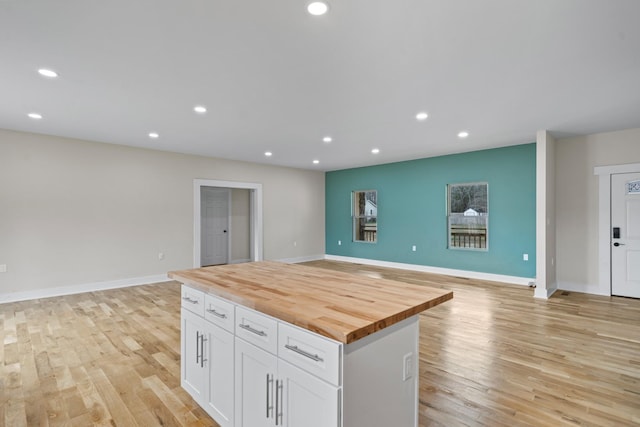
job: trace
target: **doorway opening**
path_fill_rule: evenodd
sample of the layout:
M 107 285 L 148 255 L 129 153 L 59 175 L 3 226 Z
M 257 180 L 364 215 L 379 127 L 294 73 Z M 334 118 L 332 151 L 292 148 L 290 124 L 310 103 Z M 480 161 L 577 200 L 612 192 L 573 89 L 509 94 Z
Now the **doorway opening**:
M 194 254 L 193 263 L 195 268 L 210 265 L 262 260 L 263 231 L 262 226 L 262 184 L 227 181 L 196 179 L 194 183 Z M 240 213 L 235 219 L 233 214 L 234 209 Z

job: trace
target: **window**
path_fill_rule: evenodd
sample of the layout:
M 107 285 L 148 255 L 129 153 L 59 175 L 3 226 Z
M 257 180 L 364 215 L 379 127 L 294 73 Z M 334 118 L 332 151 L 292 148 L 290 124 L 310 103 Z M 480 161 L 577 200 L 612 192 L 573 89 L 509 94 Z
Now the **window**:
M 636 181 L 632 181 L 627 183 L 627 194 L 640 194 L 640 180 Z
M 353 231 L 354 241 L 359 241 L 375 243 L 377 240 L 377 190 L 368 190 L 366 191 L 354 191 L 352 194 L 352 209 Z
M 474 249 L 487 250 L 488 234 L 488 183 L 468 183 L 466 184 L 448 184 L 448 208 L 447 212 L 448 222 L 448 247 L 452 249 Z

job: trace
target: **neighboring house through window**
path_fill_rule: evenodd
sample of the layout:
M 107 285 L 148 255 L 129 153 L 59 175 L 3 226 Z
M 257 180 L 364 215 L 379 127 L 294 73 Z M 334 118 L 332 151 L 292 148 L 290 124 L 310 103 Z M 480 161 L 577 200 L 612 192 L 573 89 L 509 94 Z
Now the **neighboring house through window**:
M 353 231 L 353 240 L 373 243 L 377 242 L 377 212 L 378 208 L 377 199 L 377 190 L 367 190 L 365 191 L 352 191 L 352 209 Z
M 448 222 L 448 247 L 452 249 L 473 249 L 488 250 L 488 183 L 469 183 L 467 184 L 451 184 L 447 185 L 448 195 L 448 208 L 447 212 Z

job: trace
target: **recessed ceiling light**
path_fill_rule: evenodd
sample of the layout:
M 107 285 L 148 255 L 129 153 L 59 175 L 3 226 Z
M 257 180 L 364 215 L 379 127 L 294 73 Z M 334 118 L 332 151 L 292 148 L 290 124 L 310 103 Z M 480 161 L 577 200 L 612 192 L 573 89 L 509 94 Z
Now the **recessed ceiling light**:
M 325 2 L 319 1 L 315 1 L 308 4 L 307 9 L 310 14 L 315 16 L 324 15 L 328 10 L 328 4 Z
M 194 111 L 199 114 L 203 114 L 207 112 L 206 106 L 198 105 L 194 107 Z
M 323 142 L 327 143 L 331 143 L 332 141 L 332 137 L 328 136 L 326 136 L 323 138 Z
M 263 154 L 267 157 L 273 156 L 272 155 L 273 153 L 269 151 L 268 151 Z
M 458 137 L 462 139 L 467 138 L 469 135 L 470 134 L 466 131 L 462 131 L 458 133 Z
M 29 118 L 37 120 L 42 119 L 42 115 L 38 113 L 32 112 L 33 113 L 29 113 L 28 116 Z
M 416 114 L 416 119 L 419 121 L 423 121 L 427 119 L 428 117 L 428 113 L 424 112 L 420 112 Z
M 155 139 L 159 138 L 159 134 L 155 132 L 150 132 L 148 135 L 150 138 Z
M 315 159 L 317 160 L 313 160 L 313 164 L 319 164 L 319 160 Z
M 49 69 L 42 68 L 38 70 L 38 72 L 39 74 L 45 77 L 54 78 L 58 77 L 58 73 L 54 71 Z
M 375 148 L 371 150 L 371 153 L 376 154 L 377 154 L 381 151 L 377 148 Z

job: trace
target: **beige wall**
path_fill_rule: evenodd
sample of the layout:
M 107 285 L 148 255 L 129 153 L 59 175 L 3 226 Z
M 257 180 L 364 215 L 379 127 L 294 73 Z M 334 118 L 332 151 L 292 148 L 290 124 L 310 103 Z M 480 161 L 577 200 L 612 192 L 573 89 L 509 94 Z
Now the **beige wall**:
M 598 280 L 598 177 L 594 175 L 594 167 L 640 162 L 640 129 L 627 130 L 558 140 L 556 146 L 556 223 L 557 273 L 558 287 L 561 289 L 592 293 L 608 293 L 609 289 L 603 289 Z
M 0 297 L 4 294 L 157 275 L 176 269 L 191 268 L 193 260 L 193 182 L 195 178 L 260 183 L 263 189 L 264 259 L 291 259 L 324 255 L 324 173 L 171 153 L 25 133 L 0 130 L 0 264 L 6 264 L 8 271 L 0 274 Z M 164 253 L 164 259 L 159 261 L 159 252 Z

